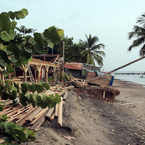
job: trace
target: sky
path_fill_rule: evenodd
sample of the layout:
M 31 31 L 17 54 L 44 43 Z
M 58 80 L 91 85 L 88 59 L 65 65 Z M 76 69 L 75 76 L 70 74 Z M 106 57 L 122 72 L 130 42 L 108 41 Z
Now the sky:
M 110 71 L 128 63 L 134 60 L 139 58 L 139 51 L 141 46 L 132 49 L 131 53 L 127 51 L 128 47 L 132 44 L 133 39 L 129 40 L 128 37 L 128 33 L 132 31 L 135 24 L 136 26 L 136 20 L 141 14 L 145 13 L 145 1 L 143 0 L 82 0 L 23 0 L 0 0 L 0 12 L 17 11 L 23 8 L 27 9 L 29 13 L 25 19 L 18 20 L 18 26 L 24 25 L 28 28 L 32 28 L 36 30 L 41 33 L 46 29 L 54 25 L 59 28 L 63 29 L 65 36 L 72 37 L 74 38 L 74 42 L 78 43 L 80 39 L 86 40 L 85 35 L 90 35 L 99 37 L 99 42 L 95 44 L 103 43 L 105 45 L 105 49 L 103 50 L 106 54 L 103 60 L 104 64 L 102 68 L 105 71 Z M 122 71 L 145 71 L 145 59 L 142 60 L 120 70 Z

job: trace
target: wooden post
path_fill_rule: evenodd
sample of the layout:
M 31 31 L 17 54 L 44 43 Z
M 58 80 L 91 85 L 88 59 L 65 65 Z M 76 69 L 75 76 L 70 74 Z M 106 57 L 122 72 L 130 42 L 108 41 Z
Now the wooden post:
M 41 65 L 36 65 L 38 72 L 38 84 L 40 82 L 40 78 L 41 70 Z
M 55 81 L 55 73 L 56 67 L 53 67 L 53 81 Z
M 49 66 L 46 66 L 46 83 L 48 83 L 48 76 Z

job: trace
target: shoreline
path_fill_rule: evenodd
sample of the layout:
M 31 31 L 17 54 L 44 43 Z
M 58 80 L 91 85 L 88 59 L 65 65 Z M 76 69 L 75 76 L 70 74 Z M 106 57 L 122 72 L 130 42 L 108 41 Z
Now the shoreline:
M 122 81 L 123 82 L 132 84 L 141 85 L 143 87 L 145 87 L 145 84 L 138 83 L 136 82 L 123 80 L 122 79 L 114 78 L 114 80 Z M 113 82 L 114 84 L 114 81 Z

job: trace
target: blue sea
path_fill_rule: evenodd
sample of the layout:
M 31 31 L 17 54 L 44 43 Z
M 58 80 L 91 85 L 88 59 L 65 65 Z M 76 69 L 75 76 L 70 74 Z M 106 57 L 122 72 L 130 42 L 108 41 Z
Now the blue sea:
M 142 84 L 145 88 L 145 78 L 141 78 L 139 77 L 142 75 L 115 75 L 115 79 L 119 79 L 123 81 L 127 81 L 128 83 L 128 81 L 133 83 L 140 84 Z M 145 77 L 145 75 L 143 76 Z

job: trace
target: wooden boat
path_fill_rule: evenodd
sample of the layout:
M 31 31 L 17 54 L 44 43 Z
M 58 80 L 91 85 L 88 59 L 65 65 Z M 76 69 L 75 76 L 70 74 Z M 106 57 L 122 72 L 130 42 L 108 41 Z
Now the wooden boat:
M 90 84 L 98 85 L 104 87 L 108 87 L 110 84 L 111 78 L 113 77 L 109 76 L 104 76 L 104 77 L 97 79 L 89 83 Z M 92 79 L 97 77 L 97 74 L 94 72 L 87 72 L 86 79 L 86 81 L 88 81 Z

